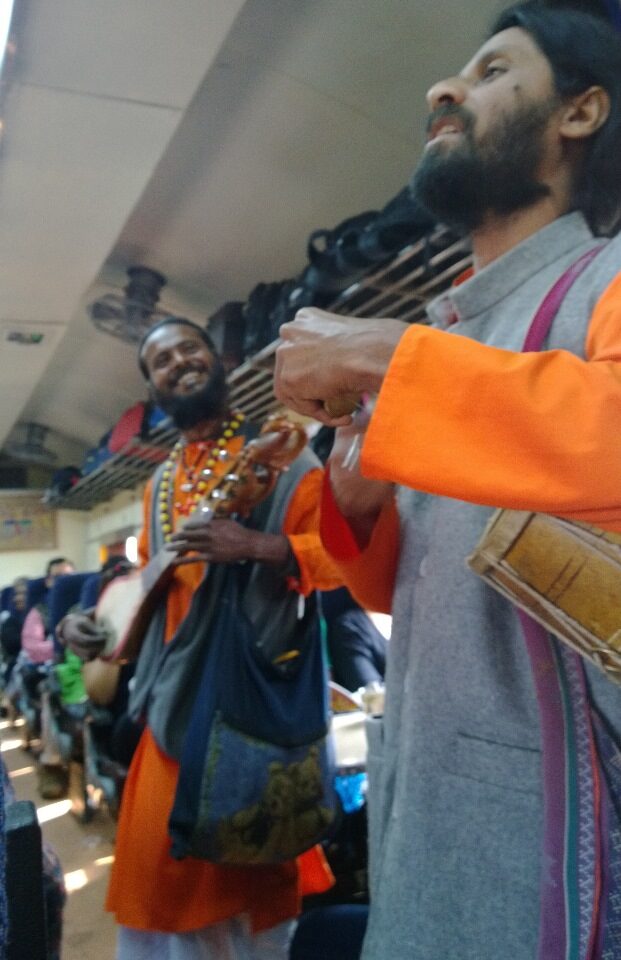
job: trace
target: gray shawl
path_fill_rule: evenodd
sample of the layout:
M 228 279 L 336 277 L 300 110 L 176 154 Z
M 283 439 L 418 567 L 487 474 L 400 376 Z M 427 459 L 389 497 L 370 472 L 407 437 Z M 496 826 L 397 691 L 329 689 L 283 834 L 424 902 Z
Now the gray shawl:
M 187 726 L 200 680 L 212 624 L 226 570 L 225 564 L 212 564 L 194 595 L 187 615 L 168 645 L 163 641 L 166 612 L 166 596 L 162 598 L 148 628 L 137 664 L 133 688 L 130 697 L 130 712 L 134 720 L 145 720 L 161 749 L 175 759 L 179 759 Z M 297 564 L 282 570 L 266 564 L 250 564 L 243 599 L 243 608 L 256 628 L 259 644 L 268 658 L 272 659 L 292 644 L 298 618 L 298 594 L 288 589 L 285 577 L 297 573 Z M 306 448 L 280 477 L 272 494 L 255 508 L 247 522 L 252 528 L 280 534 L 292 495 L 305 474 L 320 465 L 318 459 Z M 150 541 L 152 554 L 164 544 L 155 506 L 163 467 L 154 474 L 152 486 Z

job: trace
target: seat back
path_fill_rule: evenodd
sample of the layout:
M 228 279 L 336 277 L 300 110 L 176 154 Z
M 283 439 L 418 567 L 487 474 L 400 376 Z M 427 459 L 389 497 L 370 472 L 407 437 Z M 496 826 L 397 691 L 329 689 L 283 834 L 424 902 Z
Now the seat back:
M 0 592 L 0 613 L 5 611 L 10 612 L 12 599 L 14 590 L 13 586 L 10 585 L 3 588 Z
M 48 590 L 45 577 L 40 577 L 27 580 L 27 602 L 26 607 L 27 611 L 44 600 L 45 600 Z
M 78 604 L 84 584 L 92 574 L 89 572 L 83 573 L 74 573 L 63 575 L 57 578 L 49 592 L 48 604 L 49 612 L 49 629 L 53 632 L 60 621 L 72 607 Z
M 83 610 L 87 610 L 95 606 L 98 600 L 101 578 L 101 574 L 97 572 L 89 575 L 83 584 L 79 600 L 79 605 Z
M 9 927 L 9 936 L 6 954 L 7 960 L 45 960 L 48 956 L 47 948 L 42 863 L 42 838 L 34 804 L 29 801 L 17 801 L 6 805 L 6 885 Z

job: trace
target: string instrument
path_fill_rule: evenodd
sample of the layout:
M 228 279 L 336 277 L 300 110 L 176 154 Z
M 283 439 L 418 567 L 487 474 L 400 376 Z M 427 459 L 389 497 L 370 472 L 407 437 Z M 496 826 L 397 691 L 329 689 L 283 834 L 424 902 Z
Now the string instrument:
M 285 416 L 274 415 L 266 420 L 258 436 L 244 445 L 240 452 L 227 462 L 227 472 L 217 480 L 199 503 L 191 516 L 198 512 L 206 519 L 235 515 L 247 517 L 253 508 L 270 494 L 280 474 L 298 456 L 308 440 L 302 426 L 289 420 Z M 103 591 L 95 610 L 95 622 L 98 628 L 107 638 L 101 657 L 106 660 L 128 662 L 137 658 L 149 622 L 173 575 L 177 555 L 163 546 L 142 569 L 115 579 Z

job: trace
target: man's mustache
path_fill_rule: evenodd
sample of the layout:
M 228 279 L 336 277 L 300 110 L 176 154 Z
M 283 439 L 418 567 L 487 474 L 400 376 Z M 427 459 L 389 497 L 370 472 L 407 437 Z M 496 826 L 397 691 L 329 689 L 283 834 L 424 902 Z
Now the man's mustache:
M 171 386 L 176 386 L 183 377 L 188 373 L 198 372 L 200 373 L 205 372 L 205 368 L 201 365 L 188 365 L 180 370 L 170 381 Z
M 465 133 L 469 132 L 474 128 L 475 118 L 471 112 L 458 104 L 441 104 L 429 114 L 426 124 L 426 133 L 429 134 L 434 126 L 443 119 L 454 117 L 460 121 L 460 125 Z

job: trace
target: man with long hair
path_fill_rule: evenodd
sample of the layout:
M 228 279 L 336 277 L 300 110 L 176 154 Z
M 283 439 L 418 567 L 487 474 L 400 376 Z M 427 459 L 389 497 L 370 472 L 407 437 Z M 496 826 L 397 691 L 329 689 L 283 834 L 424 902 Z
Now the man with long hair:
M 354 320 L 307 309 L 281 330 L 276 387 L 282 401 L 339 429 L 325 492 L 323 536 L 360 603 L 394 613 L 388 662 L 385 716 L 369 725 L 371 912 L 363 956 L 368 960 L 551 960 L 621 956 L 618 935 L 619 874 L 617 817 L 621 695 L 608 678 L 545 635 L 524 638 L 515 608 L 465 567 L 494 507 L 546 512 L 621 530 L 621 243 L 616 236 L 621 214 L 621 40 L 606 20 L 569 6 L 528 1 L 503 12 L 487 40 L 462 71 L 429 89 L 428 141 L 412 182 L 413 192 L 435 216 L 472 237 L 473 274 L 428 305 L 429 326 L 408 326 L 396 320 Z M 367 424 L 358 468 L 345 455 L 363 428 L 360 417 L 330 416 L 336 397 L 378 394 Z M 558 307 L 543 353 L 526 337 L 540 305 L 555 287 Z
M 243 570 L 242 604 L 252 601 L 265 618 L 278 618 L 284 607 L 295 615 L 303 601 L 315 588 L 332 589 L 340 584 L 338 574 L 320 544 L 318 528 L 322 473 L 318 460 L 306 449 L 278 479 L 267 517 L 251 514 L 247 524 L 230 516 L 209 518 L 199 509 L 203 499 L 231 470 L 246 441 L 243 414 L 230 409 L 223 365 L 206 331 L 188 320 L 172 316 L 151 327 L 140 346 L 138 360 L 153 399 L 173 418 L 181 439 L 148 484 L 144 498 L 144 525 L 138 548 L 142 566 L 163 548 L 174 558 L 172 579 L 162 591 L 165 603 L 163 622 L 154 617 L 137 661 L 129 705 L 130 715 L 146 724 L 133 758 L 123 793 L 107 907 L 119 925 L 117 960 L 217 960 L 261 960 L 265 957 L 286 959 L 292 926 L 303 892 L 330 887 L 331 879 L 322 857 L 311 849 L 303 860 L 255 865 L 218 864 L 188 856 L 181 860 L 172 857 L 168 823 L 176 793 L 183 745 L 214 624 L 226 568 Z M 64 642 L 87 660 L 99 654 L 105 639 L 89 617 L 66 617 L 62 632 Z M 172 643 L 184 623 L 187 635 L 181 648 Z

